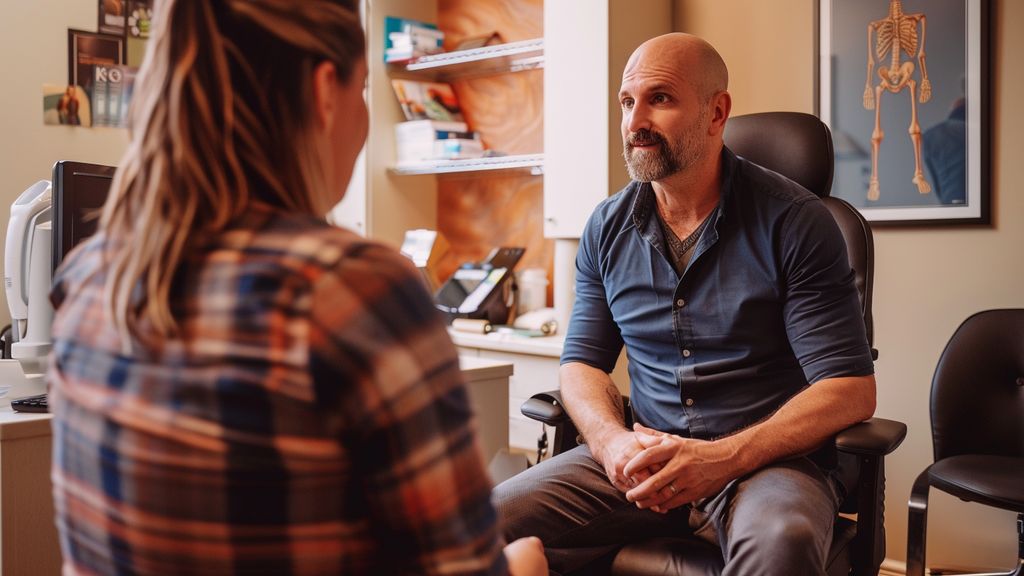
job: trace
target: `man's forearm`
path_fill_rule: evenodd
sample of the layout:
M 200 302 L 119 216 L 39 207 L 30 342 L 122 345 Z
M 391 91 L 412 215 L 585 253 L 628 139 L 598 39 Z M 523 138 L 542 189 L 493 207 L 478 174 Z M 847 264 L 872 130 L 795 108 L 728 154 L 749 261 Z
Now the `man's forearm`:
M 609 375 L 601 370 L 581 363 L 573 362 L 560 366 L 560 387 L 564 404 L 578 430 L 590 444 L 601 444 L 608 434 L 625 430 L 623 407 L 620 393 Z
M 728 482 L 776 462 L 811 452 L 841 430 L 872 415 L 875 404 L 874 377 L 827 378 L 814 384 L 792 398 L 766 420 L 727 437 L 712 441 L 696 440 L 663 433 L 638 426 L 636 438 L 645 448 L 623 467 L 623 475 L 627 477 L 661 464 L 654 474 L 625 493 L 628 499 L 642 508 L 650 508 L 662 512 L 716 493 Z M 661 489 L 667 485 L 674 487 L 670 495 Z
M 731 436 L 718 440 L 735 455 L 736 476 L 761 468 L 770 463 L 812 452 L 840 431 L 872 416 L 875 408 L 875 380 L 873 376 L 824 379 L 805 389 L 792 398 L 770 417 L 762 422 Z

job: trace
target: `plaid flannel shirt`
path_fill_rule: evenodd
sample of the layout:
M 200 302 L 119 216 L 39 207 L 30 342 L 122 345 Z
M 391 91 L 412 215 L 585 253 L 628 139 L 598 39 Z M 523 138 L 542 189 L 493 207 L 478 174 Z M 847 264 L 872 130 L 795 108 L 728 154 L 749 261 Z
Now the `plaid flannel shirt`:
M 488 478 L 482 462 L 456 352 L 413 266 L 393 250 L 315 220 L 261 206 L 253 209 L 228 231 L 192 250 L 175 278 L 170 302 L 179 328 L 177 336 L 125 355 L 103 302 L 107 272 L 104 236 L 93 236 L 69 256 L 54 281 L 54 346 L 49 375 L 54 426 L 53 479 L 57 521 L 67 574 L 489 574 L 506 572 Z

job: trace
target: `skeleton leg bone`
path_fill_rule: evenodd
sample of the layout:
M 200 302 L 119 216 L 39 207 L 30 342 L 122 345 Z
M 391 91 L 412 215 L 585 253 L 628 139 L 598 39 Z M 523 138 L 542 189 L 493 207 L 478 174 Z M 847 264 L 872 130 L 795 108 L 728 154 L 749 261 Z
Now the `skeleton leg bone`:
M 871 139 L 872 145 L 872 172 L 867 193 L 867 199 L 873 201 L 879 199 L 880 193 L 878 175 L 878 161 L 880 144 L 884 137 L 884 133 L 881 128 L 880 122 L 881 106 L 881 96 L 883 92 L 882 84 L 881 83 L 875 87 L 875 124 Z
M 910 126 L 908 131 L 913 144 L 915 161 L 915 169 L 912 181 L 917 187 L 920 194 L 926 194 L 931 192 L 931 187 L 926 179 L 922 169 L 921 148 L 921 131 L 917 116 L 917 106 L 915 98 L 916 88 L 916 83 L 912 79 L 908 82 L 912 113 Z

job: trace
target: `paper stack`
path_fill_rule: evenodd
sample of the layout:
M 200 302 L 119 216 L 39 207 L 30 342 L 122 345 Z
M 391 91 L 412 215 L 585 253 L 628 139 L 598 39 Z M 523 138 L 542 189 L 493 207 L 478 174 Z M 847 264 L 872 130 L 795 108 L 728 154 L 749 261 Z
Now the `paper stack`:
M 484 149 L 478 133 L 468 130 L 466 123 L 456 121 L 416 120 L 395 124 L 397 164 L 417 163 L 430 160 L 447 159 L 476 158 L 483 155 Z
M 385 22 L 386 39 L 385 44 L 385 63 L 392 63 L 407 62 L 425 55 L 443 52 L 443 46 L 444 33 L 436 28 L 436 25 L 413 20 L 391 17 L 386 17 Z

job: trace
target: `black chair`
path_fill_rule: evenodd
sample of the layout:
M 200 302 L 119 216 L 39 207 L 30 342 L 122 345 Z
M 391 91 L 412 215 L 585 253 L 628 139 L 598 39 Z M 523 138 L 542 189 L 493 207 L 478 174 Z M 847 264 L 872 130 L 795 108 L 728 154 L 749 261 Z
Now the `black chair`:
M 872 341 L 871 299 L 873 276 L 873 245 L 871 229 L 857 210 L 841 199 L 829 197 L 833 172 L 833 147 L 829 130 L 817 117 L 803 113 L 774 112 L 739 116 L 728 120 L 724 138 L 727 146 L 737 154 L 794 180 L 823 199 L 843 233 L 859 291 L 868 338 Z M 828 575 L 875 576 L 884 557 L 885 543 L 883 521 L 884 495 L 884 456 L 895 450 L 905 437 L 906 427 L 902 422 L 873 418 L 842 431 L 836 438 L 841 465 L 859 472 L 856 484 L 842 505 L 841 512 L 858 515 L 856 522 L 841 515 L 837 517 L 827 568 Z M 723 566 L 722 551 L 703 542 L 680 538 L 659 538 L 628 544 L 617 553 L 612 564 L 612 574 L 637 576 L 664 575 L 719 574 Z M 556 428 L 551 454 L 558 454 L 582 441 L 562 405 L 558 391 L 536 395 L 523 405 L 522 413 Z M 630 415 L 628 398 L 624 398 L 625 414 Z
M 930 408 L 934 462 L 918 476 L 913 486 L 909 506 L 907 576 L 924 576 L 928 496 L 931 486 L 964 500 L 1016 512 L 1019 548 L 1016 568 L 1005 574 L 1017 576 L 1024 574 L 1024 309 L 1002 309 L 979 312 L 966 319 L 953 335 L 940 358 L 933 378 L 930 396 Z

